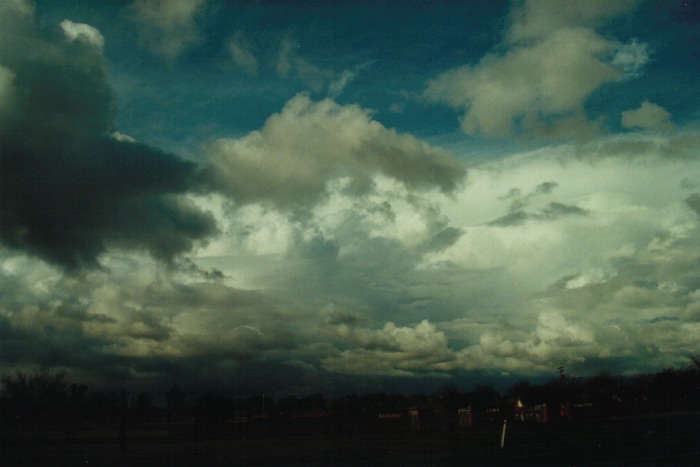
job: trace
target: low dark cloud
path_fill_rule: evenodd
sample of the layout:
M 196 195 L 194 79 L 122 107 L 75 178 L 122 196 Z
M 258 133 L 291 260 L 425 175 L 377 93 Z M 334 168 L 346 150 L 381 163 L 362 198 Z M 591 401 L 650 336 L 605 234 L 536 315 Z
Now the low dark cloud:
M 492 226 L 503 227 L 507 227 L 521 225 L 525 223 L 529 218 L 528 214 L 523 211 L 516 211 L 500 217 L 488 223 Z
M 13 40 L 0 44 L 0 68 L 6 78 L 2 85 L 3 104 L 0 120 L 0 240 L 4 243 L 70 269 L 95 266 L 99 256 L 110 244 L 149 251 L 154 257 L 168 261 L 178 254 L 190 249 L 195 241 L 211 235 L 215 230 L 214 218 L 177 197 L 190 189 L 196 175 L 196 166 L 157 149 L 114 136 L 113 120 L 115 113 L 112 92 L 107 82 L 99 32 L 85 25 L 63 24 L 61 30 L 37 30 L 30 19 L 6 7 L 0 13 L 19 15 L 23 20 L 14 30 Z M 31 43 L 34 53 L 20 54 L 13 48 Z M 0 33 L 2 39 L 11 35 L 6 30 Z M 0 21 L 0 28 L 8 28 L 6 21 Z
M 552 221 L 567 216 L 583 216 L 587 215 L 587 211 L 574 205 L 568 205 L 556 202 L 551 202 L 542 210 L 535 212 L 527 212 L 520 210 L 512 212 L 490 222 L 488 225 L 500 227 L 508 227 L 521 225 L 529 221 Z
M 558 183 L 549 181 L 547 182 L 542 183 L 536 187 L 535 192 L 538 194 L 548 194 L 552 192 L 552 190 L 558 186 Z
M 435 234 L 421 246 L 423 251 L 431 252 L 436 251 L 441 251 L 455 244 L 464 233 L 463 230 L 453 227 L 446 227 Z
M 685 200 L 687 204 L 696 214 L 700 215 L 700 193 L 695 193 L 691 195 Z
M 509 209 L 512 214 L 522 210 L 534 200 L 542 196 L 551 194 L 554 189 L 559 186 L 559 184 L 551 181 L 547 181 L 536 186 L 534 190 L 524 195 L 520 188 L 515 187 L 510 189 L 507 194 L 498 199 L 511 200 L 511 204 Z
M 556 202 L 551 202 L 542 212 L 539 216 L 539 218 L 548 219 L 556 219 L 563 216 L 584 216 L 588 213 L 586 210 L 573 205 L 568 205 Z

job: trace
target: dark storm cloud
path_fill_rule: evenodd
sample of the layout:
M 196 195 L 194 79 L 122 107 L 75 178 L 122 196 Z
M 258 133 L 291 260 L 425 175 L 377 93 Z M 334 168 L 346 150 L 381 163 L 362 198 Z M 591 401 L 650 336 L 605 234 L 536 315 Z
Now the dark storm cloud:
M 549 220 L 556 219 L 563 216 L 585 216 L 587 213 L 587 211 L 583 209 L 573 205 L 566 205 L 561 203 L 555 202 L 551 202 L 541 213 L 538 218 Z
M 528 214 L 522 211 L 516 211 L 489 222 L 489 225 L 493 226 L 502 227 L 507 227 L 521 225 L 525 223 L 529 218 Z
M 214 219 L 176 196 L 187 191 L 195 176 L 196 166 L 154 148 L 115 137 L 112 124 L 115 113 L 112 92 L 107 82 L 99 32 L 87 26 L 64 22 L 61 30 L 36 30 L 31 19 L 8 6 L 0 10 L 0 43 L 1 98 L 0 122 L 0 239 L 3 243 L 69 268 L 95 265 L 98 257 L 111 242 L 124 247 L 147 250 L 155 257 L 166 260 L 192 247 L 193 242 L 215 232 Z M 9 26 L 7 19 L 10 14 L 20 17 L 18 24 Z M 14 47 L 31 47 L 27 53 L 21 53 Z
M 691 195 L 685 200 L 687 204 L 696 214 L 700 215 L 700 193 L 695 193 Z
M 435 234 L 431 237 L 421 246 L 421 250 L 428 252 L 441 251 L 455 244 L 459 238 L 463 235 L 464 231 L 460 229 L 452 227 L 446 227 Z
M 135 278 L 136 273 L 114 266 L 109 272 L 102 270 L 88 271 L 79 278 L 72 275 L 51 276 L 46 282 L 31 274 L 34 260 L 22 259 L 9 268 L 0 268 L 0 338 L 2 342 L 2 371 L 17 367 L 65 368 L 73 380 L 84 381 L 92 387 L 134 388 L 140 386 L 150 391 L 156 386 L 177 383 L 187 387 L 191 384 L 208 385 L 216 378 L 232 379 L 238 366 L 247 361 L 252 365 L 274 365 L 289 358 L 297 346 L 293 326 L 286 321 L 287 306 L 269 299 L 261 293 L 236 289 L 215 283 L 184 284 L 150 276 Z M 51 268 L 44 267 L 45 272 L 56 274 Z
M 551 182 L 546 182 L 542 183 L 536 187 L 535 192 L 538 194 L 548 194 L 552 192 L 552 190 L 558 186 L 558 183 L 549 181 Z
M 97 367 L 105 364 L 103 360 L 105 355 L 100 349 L 105 345 L 103 341 L 86 336 L 80 329 L 80 324 L 84 316 L 80 316 L 76 319 L 64 316 L 59 318 L 56 313 L 46 316 L 38 312 L 22 318 L 26 320 L 33 319 L 35 324 L 33 329 L 23 323 L 16 323 L 17 319 L 0 317 L 0 335 L 2 342 L 3 365 L 13 366 L 30 362 L 34 365 L 50 368 L 56 366 Z
M 534 190 L 524 195 L 519 188 L 513 188 L 505 195 L 499 198 L 505 200 L 511 199 L 511 204 L 510 208 L 511 214 L 521 210 L 529 204 L 532 200 L 544 195 L 550 195 L 555 188 L 558 187 L 558 183 L 549 181 L 548 182 L 544 182 L 536 186 Z
M 530 220 L 541 221 L 552 221 L 567 216 L 583 216 L 587 215 L 587 211 L 576 206 L 563 204 L 556 202 L 551 202 L 541 211 L 530 213 L 520 210 L 512 212 L 497 219 L 489 223 L 489 225 L 500 227 L 508 227 L 521 225 Z

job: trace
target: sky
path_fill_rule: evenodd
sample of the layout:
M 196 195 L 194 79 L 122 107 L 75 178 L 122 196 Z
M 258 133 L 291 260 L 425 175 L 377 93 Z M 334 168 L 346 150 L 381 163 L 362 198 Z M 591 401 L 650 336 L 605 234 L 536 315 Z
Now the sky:
M 96 387 L 161 389 L 174 384 L 189 389 L 296 394 L 387 391 L 411 393 L 453 383 L 465 391 L 473 384 L 556 377 L 560 366 L 571 376 L 652 372 L 689 363 L 688 354 L 700 352 L 700 1 L 404 1 L 360 2 L 177 0 L 93 1 L 6 0 L 0 3 L 0 373 L 37 368 L 65 369 L 69 378 Z

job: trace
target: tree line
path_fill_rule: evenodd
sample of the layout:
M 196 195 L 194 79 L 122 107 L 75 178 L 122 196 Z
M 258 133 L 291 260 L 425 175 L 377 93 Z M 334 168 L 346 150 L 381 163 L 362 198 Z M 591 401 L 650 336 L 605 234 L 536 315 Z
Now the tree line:
M 560 376 L 542 384 L 534 384 L 526 379 L 515 381 L 502 393 L 488 385 L 477 385 L 465 393 L 453 384 L 446 384 L 430 394 L 388 394 L 383 392 L 360 395 L 354 393 L 330 399 L 320 393 L 301 396 L 292 395 L 276 399 L 261 394 L 241 397 L 214 391 L 198 395 L 188 395 L 175 384 L 157 398 L 147 391 L 131 395 L 124 391 L 90 391 L 87 385 L 69 382 L 64 371 L 40 370 L 29 373 L 19 371 L 1 377 L 0 417 L 4 423 L 73 426 L 83 423 L 95 423 L 141 425 L 148 420 L 171 422 L 191 421 L 211 424 L 227 422 L 234 417 L 247 422 L 262 418 L 352 416 L 400 411 L 411 407 L 438 408 L 453 411 L 466 406 L 482 407 L 511 404 L 518 400 L 526 404 L 546 403 L 584 402 L 601 405 L 642 404 L 650 410 L 679 410 L 700 408 L 700 357 L 691 354 L 689 366 L 679 368 L 666 368 L 656 373 L 619 375 L 603 372 L 587 377 Z

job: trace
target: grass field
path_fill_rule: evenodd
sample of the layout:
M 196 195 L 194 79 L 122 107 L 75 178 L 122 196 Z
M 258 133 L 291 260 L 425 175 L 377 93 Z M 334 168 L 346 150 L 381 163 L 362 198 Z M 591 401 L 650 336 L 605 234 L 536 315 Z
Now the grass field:
M 247 427 L 239 425 L 149 424 L 128 431 L 125 446 L 120 445 L 118 426 L 84 426 L 70 433 L 54 430 L 22 430 L 3 426 L 0 460 L 2 466 L 23 465 L 187 466 L 193 465 L 522 465 L 700 465 L 700 413 L 683 412 L 591 421 L 548 423 L 527 423 L 508 422 L 504 445 L 501 449 L 502 423 L 493 423 L 471 428 L 413 432 L 406 426 L 332 420 L 310 421 L 286 424 L 279 423 Z

